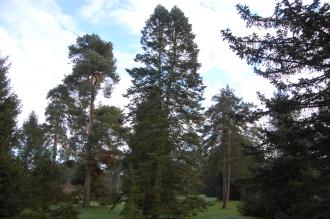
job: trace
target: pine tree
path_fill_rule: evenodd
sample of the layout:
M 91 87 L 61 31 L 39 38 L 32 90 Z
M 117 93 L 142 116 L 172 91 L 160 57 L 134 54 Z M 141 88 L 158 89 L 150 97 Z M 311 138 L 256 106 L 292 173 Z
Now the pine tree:
M 258 200 L 258 210 L 254 213 L 271 218 L 327 218 L 330 213 L 328 205 L 330 198 L 329 186 L 330 180 L 329 119 L 329 103 L 330 91 L 329 86 L 330 82 L 329 77 L 330 68 L 329 64 L 330 18 L 330 3 L 321 4 L 319 0 L 315 0 L 310 4 L 305 5 L 301 0 L 292 1 L 284 0 L 277 4 L 274 13 L 271 17 L 262 17 L 252 13 L 247 6 L 238 5 L 239 12 L 249 27 L 257 27 L 269 30 L 276 30 L 264 36 L 254 34 L 244 37 L 234 36 L 228 29 L 222 32 L 225 39 L 230 43 L 230 47 L 242 58 L 246 59 L 249 64 L 254 65 L 256 73 L 270 80 L 276 86 L 277 91 L 273 98 L 269 99 L 262 97 L 267 109 L 267 113 L 271 118 L 271 127 L 264 131 L 263 147 L 258 148 L 265 153 L 265 163 L 259 170 L 253 180 L 257 194 L 254 200 Z M 256 204 L 251 203 L 246 210 L 251 212 Z
M 112 51 L 112 43 L 103 41 L 98 35 L 93 34 L 91 35 L 86 35 L 77 38 L 76 44 L 69 47 L 69 56 L 74 64 L 72 73 L 65 78 L 64 82 L 75 99 L 81 110 L 81 116 L 76 116 L 77 120 L 75 121 L 80 127 L 85 128 L 87 135 L 87 139 L 84 143 L 84 156 L 86 167 L 84 190 L 84 194 L 83 207 L 89 207 L 90 203 L 90 193 L 91 177 L 94 163 L 94 159 L 92 155 L 93 146 L 91 142 L 93 134 L 92 129 L 95 118 L 95 100 L 101 88 L 104 88 L 104 94 L 107 98 L 111 93 L 112 86 L 118 82 L 119 78 L 116 72 L 115 61 Z M 84 124 L 85 111 L 88 111 L 88 123 Z
M 162 6 L 158 5 L 153 13 L 147 21 L 142 33 L 141 43 L 144 53 L 136 55 L 136 62 L 142 63 L 143 67 L 127 70 L 132 77 L 133 86 L 128 89 L 127 96 L 131 98 L 130 113 L 132 117 L 133 133 L 129 146 L 131 151 L 128 158 L 136 176 L 135 183 L 138 193 L 134 204 L 148 217 L 154 218 L 169 217 L 178 218 L 189 215 L 192 211 L 200 209 L 200 203 L 194 194 L 194 190 L 199 182 L 198 176 L 199 169 L 195 162 L 199 158 L 200 146 L 200 138 L 197 132 L 202 120 L 200 103 L 204 87 L 198 71 L 200 65 L 197 61 L 198 49 L 191 30 L 191 26 L 181 10 L 175 6 L 170 12 Z
M 16 118 L 19 113 L 19 101 L 16 95 L 11 91 L 10 82 L 8 78 L 9 69 L 10 65 L 8 63 L 7 58 L 0 57 L 0 217 L 5 216 L 9 216 L 17 213 L 23 206 L 22 197 L 23 199 L 22 190 L 23 179 L 21 174 L 22 170 L 19 164 L 13 155 L 12 150 L 17 143 L 16 139 L 17 135 Z
M 230 195 L 231 176 L 233 167 L 235 175 L 233 176 L 238 176 L 238 172 L 247 172 L 248 158 L 243 156 L 243 144 L 247 144 L 249 140 L 247 134 L 248 129 L 247 125 L 251 117 L 251 104 L 245 103 L 240 98 L 236 97 L 233 91 L 228 86 L 225 88 L 220 90 L 219 94 L 215 95 L 212 99 L 215 103 L 205 112 L 206 119 L 205 132 L 205 146 L 209 154 L 209 161 L 211 165 L 220 165 L 223 167 L 212 167 L 212 169 L 221 172 L 223 181 L 222 184 L 223 208 L 227 208 Z

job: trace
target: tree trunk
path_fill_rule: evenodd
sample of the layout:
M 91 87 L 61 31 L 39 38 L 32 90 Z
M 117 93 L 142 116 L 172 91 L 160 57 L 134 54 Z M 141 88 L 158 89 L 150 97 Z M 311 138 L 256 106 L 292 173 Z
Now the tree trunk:
M 225 152 L 223 178 L 223 204 L 222 208 L 224 209 L 228 208 L 229 197 L 230 193 L 230 131 L 228 131 L 228 142 L 229 143 L 225 144 Z
M 83 193 L 83 207 L 86 208 L 90 206 L 90 195 L 91 179 L 93 164 L 91 154 L 91 144 L 90 140 L 92 133 L 92 129 L 94 118 L 94 99 L 95 99 L 93 94 L 91 94 L 91 99 L 89 117 L 87 129 L 87 137 L 86 154 L 85 163 L 86 167 L 85 172 L 85 177 Z
M 57 134 L 55 134 L 54 139 L 53 150 L 53 154 L 51 155 L 53 155 L 52 159 L 54 163 L 56 162 L 57 150 L 58 138 Z

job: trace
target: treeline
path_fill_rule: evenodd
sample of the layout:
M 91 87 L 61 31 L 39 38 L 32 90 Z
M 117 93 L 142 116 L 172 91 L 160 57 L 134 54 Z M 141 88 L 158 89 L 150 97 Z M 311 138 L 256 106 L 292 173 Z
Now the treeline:
M 316 0 L 306 6 L 299 0 L 293 2 L 282 0 L 276 7 L 272 17 L 261 17 L 252 13 L 247 6 L 238 5 L 237 10 L 249 27 L 256 27 L 270 31 L 267 35 L 254 34 L 243 37 L 233 35 L 230 30 L 223 30 L 222 35 L 234 52 L 253 66 L 256 73 L 270 81 L 277 88 L 270 100 L 260 94 L 264 109 L 260 109 L 236 96 L 229 86 L 221 89 L 213 98 L 213 104 L 206 110 L 201 104 L 205 87 L 199 74 L 198 51 L 190 23 L 181 10 L 175 6 L 169 11 L 161 5 L 157 6 L 142 30 L 141 45 L 143 51 L 134 58 L 140 67 L 126 69 L 132 79 L 132 85 L 124 96 L 130 99 L 126 116 L 120 108 L 95 103 L 101 95 L 108 99 L 120 78 L 116 71 L 116 61 L 113 55 L 111 42 L 105 41 L 95 34 L 78 37 L 74 45 L 69 46 L 69 56 L 73 65 L 72 72 L 65 76 L 61 84 L 50 90 L 47 96 L 48 105 L 45 111 L 46 121 L 41 125 L 33 112 L 21 127 L 17 127 L 16 120 L 20 106 L 18 98 L 11 90 L 8 78 L 9 65 L 6 57 L 0 60 L 0 217 L 18 214 L 42 214 L 46 217 L 75 217 L 76 213 L 72 206 L 82 202 L 83 207 L 89 207 L 92 199 L 102 205 L 115 205 L 120 202 L 125 201 L 124 218 L 186 218 L 205 208 L 206 204 L 200 194 L 216 196 L 223 201 L 223 208 L 227 208 L 229 199 L 241 199 L 241 209 L 244 214 L 270 218 L 327 218 L 330 213 L 329 204 L 330 198 L 329 151 L 330 116 L 329 112 L 330 98 L 329 80 L 330 70 L 330 5 Z M 268 122 L 266 126 L 261 127 L 257 121 L 267 118 Z

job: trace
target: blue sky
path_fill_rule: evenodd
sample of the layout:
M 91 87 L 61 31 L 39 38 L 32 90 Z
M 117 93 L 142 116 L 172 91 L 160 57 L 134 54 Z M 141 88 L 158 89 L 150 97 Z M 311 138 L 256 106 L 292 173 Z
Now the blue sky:
M 196 37 L 195 41 L 200 48 L 199 59 L 202 66 L 199 72 L 203 77 L 206 87 L 204 105 L 208 106 L 211 102 L 211 96 L 227 84 L 235 90 L 237 95 L 248 101 L 258 102 L 256 96 L 257 91 L 268 94 L 272 94 L 272 88 L 269 83 L 252 72 L 252 68 L 230 51 L 226 42 L 221 40 L 220 29 L 231 28 L 236 34 L 246 34 L 252 31 L 246 29 L 235 8 L 235 4 L 239 2 L 250 6 L 252 10 L 262 15 L 270 15 L 276 2 L 271 0 L 150 0 L 1 0 L 0 9 L 0 48 L 1 56 L 8 56 L 11 63 L 10 76 L 12 87 L 22 101 L 22 112 L 18 120 L 23 121 L 32 110 L 36 111 L 40 119 L 44 120 L 44 110 L 47 104 L 46 96 L 48 91 L 60 83 L 64 76 L 72 71 L 68 55 L 68 46 L 74 43 L 76 38 L 86 33 L 95 33 L 100 35 L 102 39 L 113 42 L 114 51 L 117 61 L 118 72 L 121 77 L 121 82 L 116 86 L 111 99 L 104 102 L 108 104 L 124 107 L 129 101 L 121 96 L 130 85 L 130 79 L 124 68 L 134 67 L 134 57 L 140 50 L 140 33 L 145 23 L 157 4 L 161 4 L 170 10 L 176 4 L 189 19 Z

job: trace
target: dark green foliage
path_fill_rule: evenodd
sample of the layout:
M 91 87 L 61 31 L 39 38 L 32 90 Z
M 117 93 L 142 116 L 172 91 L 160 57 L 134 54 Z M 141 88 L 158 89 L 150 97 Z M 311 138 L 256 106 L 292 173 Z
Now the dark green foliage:
M 23 184 L 24 180 L 23 175 L 23 170 L 13 155 L 13 148 L 17 145 L 16 136 L 17 138 L 16 122 L 16 118 L 19 112 L 19 101 L 16 95 L 11 91 L 10 84 L 8 77 L 9 65 L 7 62 L 7 58 L 0 57 L 0 217 L 14 214 L 22 208 L 24 203 L 22 199 L 23 197 Z
M 137 55 L 135 60 L 144 66 L 127 70 L 133 79 L 133 86 L 129 88 L 127 96 L 131 98 L 130 111 L 131 120 L 133 127 L 133 133 L 129 142 L 130 152 L 126 161 L 131 165 L 134 173 L 134 199 L 129 199 L 126 203 L 128 209 L 133 209 L 132 212 L 142 210 L 145 217 L 158 218 L 180 218 L 190 215 L 192 211 L 196 211 L 202 206 L 201 201 L 196 199 L 195 193 L 199 180 L 200 141 L 197 131 L 201 124 L 202 120 L 200 103 L 204 87 L 198 71 L 200 65 L 197 61 L 198 50 L 194 40 L 194 36 L 191 32 L 191 26 L 181 10 L 175 7 L 170 11 L 159 5 L 147 21 L 142 33 L 141 44 L 144 52 Z M 126 189 L 126 193 L 131 194 L 132 185 L 128 183 Z M 131 179 L 129 175 L 126 179 Z
M 112 200 L 110 199 L 112 198 L 111 193 L 111 189 L 110 185 L 109 178 L 107 175 L 103 174 L 99 174 L 95 179 L 93 185 L 93 187 L 95 199 L 101 206 L 106 206 L 110 204 Z
M 252 105 L 244 102 L 240 98 L 236 97 L 232 89 L 231 90 L 228 86 L 220 90 L 219 94 L 213 96 L 214 105 L 210 106 L 205 114 L 206 120 L 204 131 L 205 145 L 205 150 L 207 157 L 207 163 L 206 180 L 218 180 L 212 185 L 218 187 L 225 187 L 225 180 L 228 180 L 227 185 L 231 188 L 232 182 L 237 181 L 249 175 L 249 169 L 252 165 L 252 159 L 244 154 L 244 145 L 252 144 L 251 133 L 250 129 L 248 125 L 252 117 L 251 109 Z M 217 188 L 218 194 L 224 195 L 222 190 Z M 229 179 L 224 179 L 226 174 L 229 174 Z
M 136 174 L 131 164 L 130 163 L 126 176 L 125 174 L 124 184 L 125 182 L 124 188 L 127 190 L 126 195 L 125 205 L 123 210 L 124 218 L 127 219 L 135 218 L 136 219 L 142 219 L 144 218 L 143 214 L 143 210 L 138 206 L 139 198 L 141 192 L 138 189 L 136 182 L 137 181 Z
M 19 101 L 16 95 L 11 91 L 10 84 L 8 77 L 9 65 L 6 58 L 0 57 L 0 149 L 0 153 L 10 153 L 12 148 L 15 143 L 15 136 L 14 134 L 16 130 L 16 118 L 19 112 Z
M 38 124 L 38 120 L 37 116 L 33 111 L 29 116 L 28 120 L 23 123 L 22 128 L 20 135 L 20 146 L 18 156 L 21 160 L 23 164 L 26 169 L 33 169 L 36 167 L 36 163 L 40 159 L 42 159 L 43 153 L 47 153 L 49 151 L 45 151 L 44 145 L 45 141 L 45 133 L 43 128 Z
M 278 89 L 273 98 L 267 99 L 261 96 L 267 109 L 266 113 L 270 116 L 271 126 L 263 131 L 263 144 L 255 151 L 264 154 L 264 163 L 256 172 L 247 189 L 248 195 L 255 198 L 245 200 L 244 210 L 248 213 L 252 213 L 270 218 L 328 218 L 330 211 L 329 205 L 330 193 L 330 147 L 329 129 L 330 125 L 329 101 L 330 93 L 329 86 L 330 82 L 329 77 L 330 69 L 329 62 L 330 46 L 330 6 L 327 2 L 322 4 L 316 0 L 305 6 L 301 0 L 292 1 L 282 0 L 276 7 L 273 16 L 264 18 L 251 13 L 248 7 L 240 5 L 238 7 L 239 12 L 249 27 L 255 26 L 270 30 L 275 29 L 276 31 L 263 36 L 256 34 L 244 37 L 236 37 L 228 30 L 222 32 L 225 39 L 229 41 L 231 48 L 242 58 L 246 59 L 249 64 L 254 65 L 256 73 L 270 80 Z M 258 200 L 255 206 L 254 200 Z
M 116 72 L 115 60 L 113 56 L 111 42 L 104 42 L 99 36 L 94 34 L 90 35 L 87 34 L 76 39 L 76 44 L 69 46 L 69 55 L 74 65 L 72 74 L 67 76 L 64 81 L 67 86 L 68 84 L 70 92 L 77 92 L 79 99 L 84 102 L 86 109 L 89 105 L 90 101 L 94 101 L 98 91 L 101 87 L 101 85 L 105 85 L 105 95 L 109 96 L 111 93 L 112 86 L 119 81 L 119 77 Z
M 45 132 L 42 126 L 38 122 L 37 116 L 32 112 L 30 115 L 28 120 L 23 123 L 21 132 L 20 147 L 18 151 L 18 156 L 24 166 L 26 172 L 25 179 L 25 184 L 28 188 L 25 199 L 26 203 L 24 207 L 29 207 L 33 209 L 43 209 L 44 212 L 50 205 L 55 204 L 63 200 L 64 196 L 62 189 L 62 170 L 56 163 L 52 162 L 50 151 L 45 143 Z
M 0 217 L 13 215 L 18 213 L 24 206 L 26 202 L 26 198 L 25 197 L 27 188 L 25 184 L 27 179 L 26 179 L 24 170 L 23 169 L 19 162 L 11 157 L 4 153 L 0 153 Z
M 55 163 L 58 153 L 59 148 L 60 150 L 60 158 L 68 160 L 74 153 L 74 150 L 70 147 L 69 143 L 69 139 L 67 135 L 68 129 L 73 116 L 69 117 L 69 115 L 73 114 L 77 109 L 74 105 L 74 101 L 70 95 L 69 91 L 65 85 L 61 84 L 48 92 L 47 97 L 49 103 L 47 107 L 45 112 L 47 125 L 46 126 L 47 143 L 51 147 L 52 155 L 52 159 Z
M 79 212 L 78 212 L 77 208 L 72 205 L 68 204 L 61 204 L 63 205 L 56 206 L 51 209 L 50 210 L 51 219 L 77 219 L 78 217 Z
M 24 219 L 77 219 L 78 217 L 78 213 L 79 213 L 75 207 L 71 205 L 67 204 L 61 204 L 63 205 L 53 206 L 51 207 L 45 211 L 39 209 L 37 210 L 26 209 L 21 212 L 19 216 L 19 218 Z

